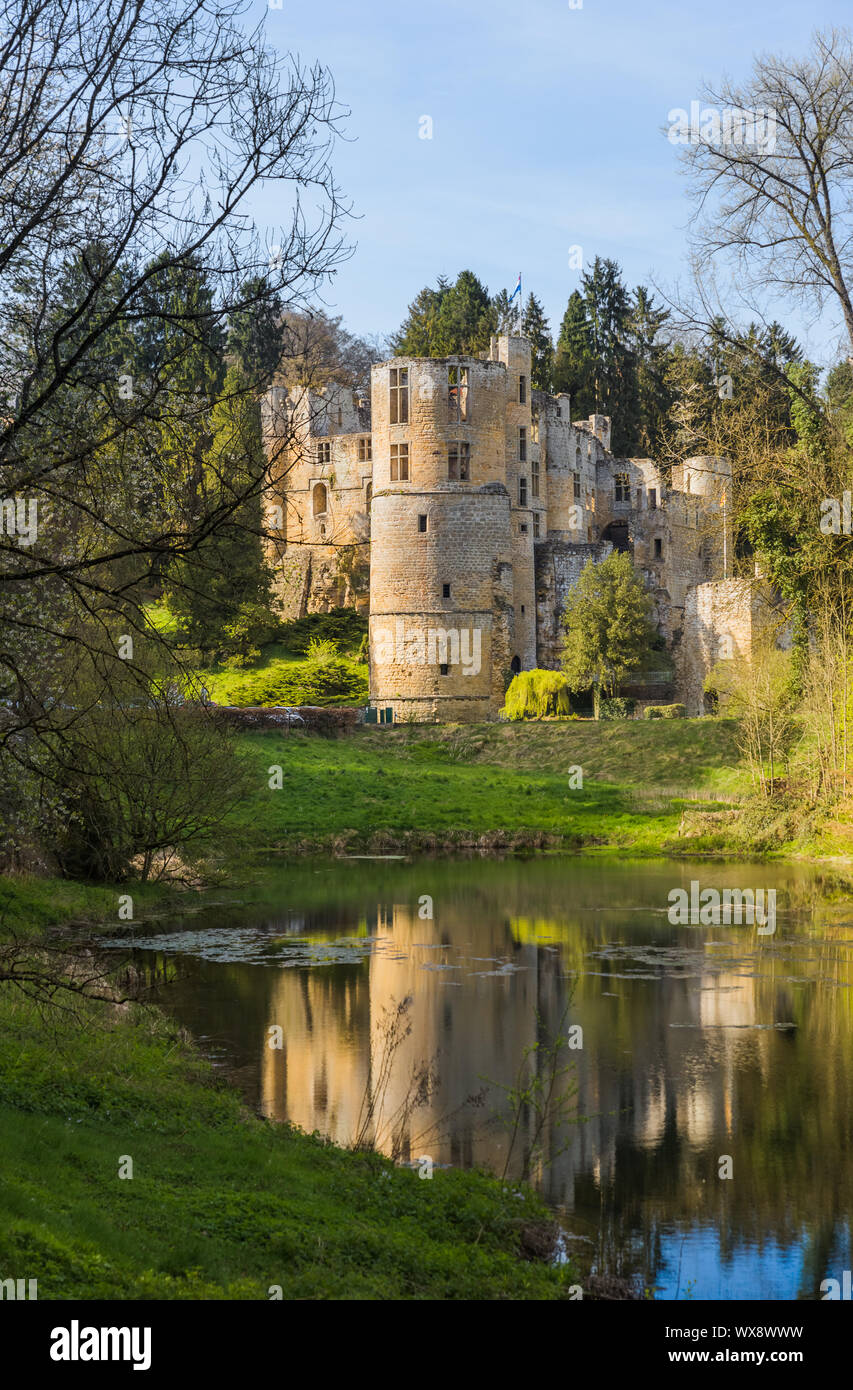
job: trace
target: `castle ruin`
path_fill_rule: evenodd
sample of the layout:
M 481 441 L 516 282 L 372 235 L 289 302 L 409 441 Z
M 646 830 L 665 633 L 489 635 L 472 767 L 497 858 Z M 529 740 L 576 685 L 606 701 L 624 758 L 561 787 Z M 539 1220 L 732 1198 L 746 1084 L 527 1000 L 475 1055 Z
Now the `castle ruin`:
M 560 620 L 567 596 L 587 561 L 601 562 L 614 549 L 629 552 L 653 599 L 655 620 L 669 656 L 670 690 L 693 714 L 703 712 L 703 680 L 717 658 L 719 642 L 747 651 L 753 618 L 750 586 L 726 578 L 730 544 L 724 512 L 731 471 L 725 459 L 687 458 L 666 481 L 653 460 L 612 456 L 608 417 L 572 421 L 569 397 L 531 389 L 531 343 L 521 335 L 493 337 L 489 357 L 394 358 L 373 366 L 369 401 L 335 383 L 320 390 L 273 388 L 264 401 L 264 429 L 276 459 L 273 490 L 266 503 L 268 544 L 281 613 L 289 618 L 350 603 L 370 615 L 370 704 L 393 711 L 394 720 L 474 721 L 495 718 L 514 671 L 559 665 Z

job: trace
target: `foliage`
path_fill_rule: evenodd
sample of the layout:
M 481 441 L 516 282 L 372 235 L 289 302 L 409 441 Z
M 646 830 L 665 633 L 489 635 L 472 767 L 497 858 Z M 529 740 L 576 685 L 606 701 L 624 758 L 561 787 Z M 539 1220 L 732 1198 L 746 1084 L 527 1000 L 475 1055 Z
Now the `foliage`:
M 686 715 L 686 709 L 684 705 L 679 703 L 675 703 L 667 705 L 661 705 L 657 706 L 651 705 L 646 706 L 643 712 L 644 719 L 669 719 L 684 718 Z
M 602 699 L 600 703 L 599 716 L 600 720 L 614 720 L 629 719 L 633 717 L 637 702 L 634 698 L 615 697 L 610 699 Z
M 564 675 L 557 671 L 534 669 L 516 674 L 509 685 L 502 714 L 510 720 L 531 719 L 568 715 L 570 711 L 569 687 Z
M 536 389 L 550 392 L 552 383 L 553 346 L 548 322 L 541 302 L 531 293 L 528 298 L 521 321 L 520 332 L 529 339 L 531 344 L 531 385 Z
M 286 623 L 280 627 L 278 637 L 286 648 L 296 654 L 306 654 L 312 639 L 328 639 L 344 650 L 352 650 L 359 646 L 367 631 L 367 618 L 352 608 L 337 608 L 321 613 L 313 613 Z
M 652 602 L 626 553 L 613 551 L 600 565 L 590 560 L 581 572 L 578 582 L 568 596 L 563 617 L 564 636 L 561 658 L 570 689 L 576 691 L 593 687 L 595 713 L 598 718 L 602 692 L 613 697 L 618 684 L 630 673 L 640 669 L 652 650 L 655 629 L 651 621 Z
M 772 797 L 781 764 L 786 760 L 796 731 L 791 654 L 777 648 L 770 633 L 754 638 L 750 657 L 736 656 L 716 664 L 706 681 L 706 688 L 715 692 L 722 712 L 738 720 L 740 747 L 750 766 L 755 786 L 766 796 Z
M 405 356 L 443 357 L 456 354 L 487 356 L 491 337 L 497 326 L 497 315 L 487 289 L 471 271 L 466 270 L 459 273 L 454 283 L 439 276 L 436 289 L 425 287 L 409 307 L 407 318 L 392 339 L 392 347 L 395 354 Z

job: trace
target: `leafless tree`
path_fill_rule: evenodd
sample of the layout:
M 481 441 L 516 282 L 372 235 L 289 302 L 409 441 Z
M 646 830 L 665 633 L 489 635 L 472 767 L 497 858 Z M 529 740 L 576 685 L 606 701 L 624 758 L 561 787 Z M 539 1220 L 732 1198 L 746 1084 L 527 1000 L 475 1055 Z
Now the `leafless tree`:
M 152 664 L 120 650 L 121 639 L 157 643 L 142 607 L 151 584 L 175 558 L 195 555 L 211 537 L 246 525 L 240 512 L 270 486 L 273 463 L 253 433 L 259 395 L 273 377 L 274 361 L 224 376 L 226 329 L 241 317 L 276 324 L 284 311 L 304 312 L 347 253 L 342 231 L 347 212 L 329 162 L 343 115 L 328 71 L 273 52 L 260 26 L 246 28 L 247 0 L 0 0 L 0 755 L 39 783 L 60 734 L 136 670 L 141 701 L 149 690 Z M 249 216 L 251 195 L 269 182 L 277 186 L 282 225 L 261 236 Z M 218 372 L 210 344 L 223 344 Z
M 728 263 L 742 292 L 761 300 L 774 291 L 818 314 L 828 305 L 840 310 L 850 347 L 853 352 L 853 38 L 846 29 L 814 34 L 811 51 L 805 59 L 763 56 L 755 60 L 751 77 L 741 85 L 727 81 L 703 89 L 703 108 L 681 150 L 697 207 L 693 218 L 694 258 L 697 265 Z

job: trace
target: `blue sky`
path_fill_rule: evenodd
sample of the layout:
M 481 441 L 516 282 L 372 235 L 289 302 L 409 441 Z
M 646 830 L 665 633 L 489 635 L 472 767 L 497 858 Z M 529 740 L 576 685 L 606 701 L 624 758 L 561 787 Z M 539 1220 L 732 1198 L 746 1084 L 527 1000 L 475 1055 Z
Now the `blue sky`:
M 581 245 L 586 265 L 598 254 L 617 259 L 630 286 L 653 279 L 670 286 L 687 276 L 685 229 L 690 209 L 674 148 L 660 132 L 669 111 L 699 97 L 701 81 L 746 77 L 756 51 L 805 54 L 813 28 L 851 23 L 850 0 L 696 0 L 583 0 L 581 9 L 569 9 L 569 0 L 378 0 L 359 5 L 350 0 L 283 0 L 283 9 L 271 10 L 257 0 L 271 45 L 326 64 L 334 75 L 339 99 L 351 112 L 333 167 L 359 218 L 349 228 L 358 249 L 327 290 L 327 305 L 355 333 L 390 333 L 421 286 L 469 267 L 494 291 L 514 287 L 517 275 L 543 300 L 554 333 L 580 273 L 569 266 L 570 246 Z M 820 360 L 832 354 L 838 325 L 827 316 L 810 334 L 798 314 L 778 312 Z M 260 228 L 276 223 L 276 195 L 272 188 L 255 199 L 252 210 Z M 433 139 L 419 139 L 419 119 L 432 117 Z

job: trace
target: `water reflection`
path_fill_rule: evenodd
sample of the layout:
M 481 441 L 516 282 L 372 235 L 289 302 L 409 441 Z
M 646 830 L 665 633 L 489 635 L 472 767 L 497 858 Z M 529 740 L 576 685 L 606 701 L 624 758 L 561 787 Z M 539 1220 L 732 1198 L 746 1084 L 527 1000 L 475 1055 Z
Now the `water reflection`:
M 579 1122 L 568 1134 L 548 1126 L 535 1179 L 597 1265 L 615 1273 L 637 1273 L 663 1297 L 816 1297 L 821 1280 L 850 1268 L 851 1124 L 853 1117 L 853 919 L 829 876 L 803 868 L 709 865 L 629 865 L 575 859 L 501 863 L 347 864 L 282 872 L 264 905 L 214 909 L 149 941 L 137 960 L 169 962 L 174 981 L 162 994 L 164 1004 L 233 1065 L 250 1099 L 268 1115 L 351 1143 L 367 1096 L 377 1101 L 371 1137 L 388 1152 L 395 1135 L 403 1158 L 504 1169 L 510 1142 L 494 1084 L 480 1105 L 469 1099 L 492 1083 L 511 1084 L 524 1053 L 556 1028 L 564 1014 L 583 1030 L 583 1049 L 567 1055 L 575 1065 Z M 667 920 L 667 893 L 694 878 L 717 888 L 761 885 L 777 890 L 777 932 L 763 937 L 754 926 L 675 927 Z M 383 1029 L 390 1008 L 411 995 L 410 1030 L 397 1051 L 385 1087 Z M 432 1060 L 439 1080 L 426 1102 L 405 1115 L 414 1075 Z M 527 1112 L 509 1171 L 516 1171 L 535 1118 Z M 282 1047 L 269 1047 L 272 1025 L 280 1026 Z

